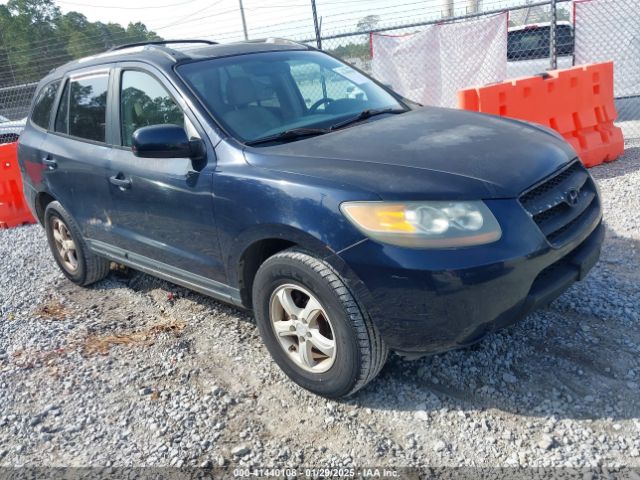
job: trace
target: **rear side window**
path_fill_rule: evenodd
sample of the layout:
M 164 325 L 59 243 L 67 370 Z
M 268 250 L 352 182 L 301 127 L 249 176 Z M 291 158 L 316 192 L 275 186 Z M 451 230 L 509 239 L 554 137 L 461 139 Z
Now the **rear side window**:
M 73 79 L 67 82 L 58 110 L 56 118 L 55 131 L 73 136 L 99 142 L 105 142 L 106 111 L 108 80 L 108 73 L 101 73 Z
M 40 92 L 36 100 L 31 116 L 32 122 L 41 127 L 47 129 L 49 128 L 49 123 L 53 106 L 60 82 L 56 81 L 44 87 Z

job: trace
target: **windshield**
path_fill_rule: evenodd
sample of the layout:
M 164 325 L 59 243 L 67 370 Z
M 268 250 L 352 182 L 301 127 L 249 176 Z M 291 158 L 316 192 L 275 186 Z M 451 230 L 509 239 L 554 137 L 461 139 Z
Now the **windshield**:
M 367 110 L 394 109 L 406 109 L 394 97 L 367 77 L 349 66 L 325 54 L 315 51 L 282 51 L 258 53 L 207 60 L 186 64 L 178 67 L 178 72 L 190 85 L 219 122 L 231 133 L 242 141 L 247 142 L 300 128 L 327 128 Z

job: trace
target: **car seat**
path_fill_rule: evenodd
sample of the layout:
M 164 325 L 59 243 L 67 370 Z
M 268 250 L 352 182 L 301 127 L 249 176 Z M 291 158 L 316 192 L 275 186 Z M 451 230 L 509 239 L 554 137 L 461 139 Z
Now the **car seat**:
M 227 84 L 227 98 L 232 110 L 223 114 L 223 118 L 233 130 L 239 133 L 246 139 L 253 139 L 263 135 L 279 126 L 281 123 L 277 116 L 266 108 L 258 105 L 259 97 L 259 93 L 252 79 L 247 76 L 230 78 Z M 257 105 L 250 105 L 253 103 Z

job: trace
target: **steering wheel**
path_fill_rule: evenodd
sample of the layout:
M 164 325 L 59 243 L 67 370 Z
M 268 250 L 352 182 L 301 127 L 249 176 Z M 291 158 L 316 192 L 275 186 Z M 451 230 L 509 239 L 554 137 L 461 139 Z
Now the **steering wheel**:
M 330 98 L 321 98 L 321 99 L 315 102 L 309 109 L 309 113 L 316 113 L 317 109 L 322 105 L 324 104 L 328 104 L 335 101 L 334 99 Z

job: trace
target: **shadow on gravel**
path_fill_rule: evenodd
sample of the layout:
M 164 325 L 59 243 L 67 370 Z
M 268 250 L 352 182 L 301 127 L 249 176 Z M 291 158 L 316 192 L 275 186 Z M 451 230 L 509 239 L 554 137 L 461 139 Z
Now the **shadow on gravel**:
M 547 308 L 531 315 L 515 326 L 491 335 L 472 347 L 424 358 L 411 362 L 392 354 L 380 377 L 345 403 L 382 410 L 424 411 L 448 409 L 461 412 L 494 409 L 525 416 L 576 419 L 609 419 L 640 418 L 640 320 L 640 242 L 625 237 L 607 237 L 601 260 L 584 282 L 575 285 Z M 98 291 L 125 287 L 139 293 L 155 293 L 158 302 L 170 302 L 180 298 L 189 298 L 204 315 L 222 311 L 252 325 L 254 320 L 251 314 L 191 291 L 138 272 L 123 270 L 113 272 L 109 279 L 92 287 Z
M 633 146 L 631 147 L 627 147 L 623 156 L 613 162 L 603 164 L 590 169 L 591 174 L 598 180 L 614 178 L 627 175 L 640 170 L 640 146 Z

